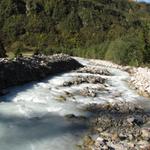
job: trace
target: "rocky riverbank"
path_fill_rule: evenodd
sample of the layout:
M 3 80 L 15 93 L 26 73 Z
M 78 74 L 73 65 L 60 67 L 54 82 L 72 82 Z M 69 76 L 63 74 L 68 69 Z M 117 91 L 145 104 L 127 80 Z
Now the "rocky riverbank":
M 137 90 L 139 94 L 146 97 L 150 97 L 150 69 L 145 67 L 146 68 L 138 67 L 124 66 L 118 65 L 114 63 L 108 61 L 98 60 L 91 60 L 91 63 L 93 63 L 97 66 L 101 66 L 109 68 L 114 68 L 119 69 L 125 71 L 129 73 L 131 77 L 128 81 L 129 85 L 134 89 Z
M 41 149 L 45 149 L 45 138 L 50 149 L 63 149 L 73 149 L 72 146 L 76 146 L 80 149 L 87 150 L 149 150 L 150 136 L 150 114 L 141 107 L 140 106 L 140 98 L 144 104 L 144 97 L 142 97 L 137 93 L 130 89 L 126 82 L 130 76 L 127 72 L 124 71 L 132 68 L 125 69 L 124 67 L 119 68 L 114 64 L 108 63 L 101 65 L 101 63 L 95 63 L 89 60 L 83 59 L 72 60 L 69 56 L 63 55 L 55 55 L 50 57 L 42 56 L 35 56 L 32 58 L 20 58 L 12 61 L 21 61 L 20 66 L 32 64 L 31 68 L 35 67 L 35 70 L 43 67 L 46 69 L 39 72 L 45 74 L 37 78 L 38 80 L 50 74 L 54 74 L 58 71 L 66 71 L 67 66 L 71 68 L 67 69 L 68 70 L 76 69 L 77 70 L 67 73 L 58 75 L 43 82 L 34 83 L 34 86 L 24 88 L 16 91 L 16 89 L 3 97 L 4 101 L 8 101 L 11 103 L 1 103 L 0 108 L 1 114 L 5 114 L 4 119 L 0 124 L 1 130 L 6 132 L 0 136 L 7 139 L 7 135 L 16 141 L 25 137 L 26 137 L 32 141 L 34 140 L 29 138 L 36 133 L 36 142 L 32 142 L 36 150 L 38 148 L 37 141 L 40 143 L 39 137 L 44 134 L 44 141 Z M 15 127 L 17 132 L 9 134 L 13 129 L 9 127 L 4 130 L 3 128 L 8 126 L 6 121 L 9 113 L 12 121 L 12 113 L 15 113 L 14 117 L 19 115 L 23 118 L 25 117 L 25 121 L 23 120 L 22 124 L 16 125 L 16 121 L 10 125 Z M 21 126 L 26 126 L 25 122 L 26 120 L 28 133 L 24 132 L 24 128 L 20 130 Z M 63 62 L 71 59 L 72 64 L 68 63 L 63 64 Z M 6 139 L 6 144 L 1 139 L 0 143 L 4 145 L 9 144 Z M 84 137 L 81 141 L 77 142 L 79 138 Z M 28 121 L 33 121 L 30 127 Z M 57 148 L 58 142 L 61 143 L 59 148 Z M 84 67 L 78 63 L 78 61 L 84 65 Z M 20 133 L 22 130 L 22 135 L 20 138 Z M 28 140 L 25 144 L 29 145 Z M 6 64 L 9 64 L 5 58 Z M 37 63 L 33 63 L 36 59 Z M 15 74 L 13 74 L 13 78 L 15 78 Z M 81 131 L 85 132 L 82 135 Z M 59 61 L 61 56 L 63 58 Z M 47 68 L 51 69 L 53 70 L 47 70 Z M 9 147 L 13 147 L 10 144 Z M 39 65 L 34 65 L 35 64 L 41 64 Z M 53 146 L 55 140 L 54 148 Z
M 141 68 L 132 68 L 131 73 L 131 79 L 129 81 L 130 85 L 136 89 L 137 91 L 138 89 L 139 94 L 144 95 L 142 96 L 150 97 L 150 69 L 148 68 L 143 68 L 139 67 Z
M 0 58 L 0 95 L 2 95 L 6 93 L 5 89 L 9 87 L 26 83 L 32 81 L 37 81 L 46 77 L 50 75 L 55 75 L 53 74 L 61 73 L 73 70 L 82 67 L 82 65 L 74 59 L 67 55 L 61 54 L 57 54 L 52 56 L 36 55 L 29 58 L 25 57 L 19 57 L 12 60 L 11 60 L 4 58 Z
M 99 104 L 91 105 L 87 107 L 88 111 L 92 112 L 96 115 L 94 119 L 92 117 L 91 122 L 91 127 L 88 136 L 84 137 L 84 142 L 82 146 L 81 145 L 81 149 L 88 150 L 149 150 L 150 148 L 150 114 L 144 111 L 144 109 L 131 103 L 122 102 L 122 103 Z

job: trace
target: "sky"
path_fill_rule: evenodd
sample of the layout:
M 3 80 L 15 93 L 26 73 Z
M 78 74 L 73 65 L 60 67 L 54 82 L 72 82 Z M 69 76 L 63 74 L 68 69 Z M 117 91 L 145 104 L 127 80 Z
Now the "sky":
M 150 0 L 137 0 L 140 1 L 149 2 L 150 4 Z

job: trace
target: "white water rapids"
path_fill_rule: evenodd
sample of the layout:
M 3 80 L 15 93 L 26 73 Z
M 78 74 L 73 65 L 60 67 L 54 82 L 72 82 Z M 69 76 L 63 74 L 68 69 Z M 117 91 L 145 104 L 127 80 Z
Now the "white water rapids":
M 64 82 L 71 80 L 78 75 L 90 75 L 86 73 L 80 73 L 72 72 L 63 74 L 48 78 L 44 80 L 39 82 L 35 82 L 21 86 L 12 88 L 10 93 L 5 96 L 0 98 L 5 101 L 0 103 L 0 150 L 75 150 L 79 141 L 82 136 L 86 131 L 86 124 L 83 122 L 74 122 L 67 120 L 64 116 L 69 114 L 73 114 L 77 116 L 87 116 L 90 114 L 82 109 L 82 108 L 88 104 L 97 103 L 113 102 L 122 101 L 139 102 L 142 100 L 146 100 L 128 87 L 126 81 L 129 77 L 128 73 L 122 71 L 117 69 L 111 68 L 107 69 L 114 75 L 112 76 L 103 77 L 107 78 L 108 90 L 110 92 L 102 91 L 104 92 L 99 92 L 98 96 L 94 98 L 90 97 L 84 97 L 77 94 L 76 93 L 79 89 L 83 89 L 85 87 L 93 88 L 99 86 L 96 84 L 82 84 L 77 86 L 65 87 L 62 86 Z M 58 99 L 67 92 L 72 93 L 74 97 L 67 97 L 67 100 L 62 102 L 58 100 Z M 85 65 L 94 65 L 87 60 L 81 59 L 77 59 Z

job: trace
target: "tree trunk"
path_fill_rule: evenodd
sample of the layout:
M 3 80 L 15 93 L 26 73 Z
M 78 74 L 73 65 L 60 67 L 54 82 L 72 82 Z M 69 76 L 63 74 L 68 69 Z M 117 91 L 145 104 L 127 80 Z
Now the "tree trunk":
M 0 40 L 0 58 L 6 57 L 6 52 L 2 42 Z

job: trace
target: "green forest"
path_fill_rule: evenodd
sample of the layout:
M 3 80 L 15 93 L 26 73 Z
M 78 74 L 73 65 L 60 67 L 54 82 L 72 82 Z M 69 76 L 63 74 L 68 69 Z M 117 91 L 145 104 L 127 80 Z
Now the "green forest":
M 134 65 L 132 66 L 146 65 L 150 64 L 150 5 L 146 3 L 139 3 L 127 0 L 0 0 L 0 42 L 7 52 L 19 53 L 28 51 L 39 52 L 46 54 L 61 53 L 66 53 L 70 55 L 77 56 L 110 60 L 116 63 L 124 65 Z

